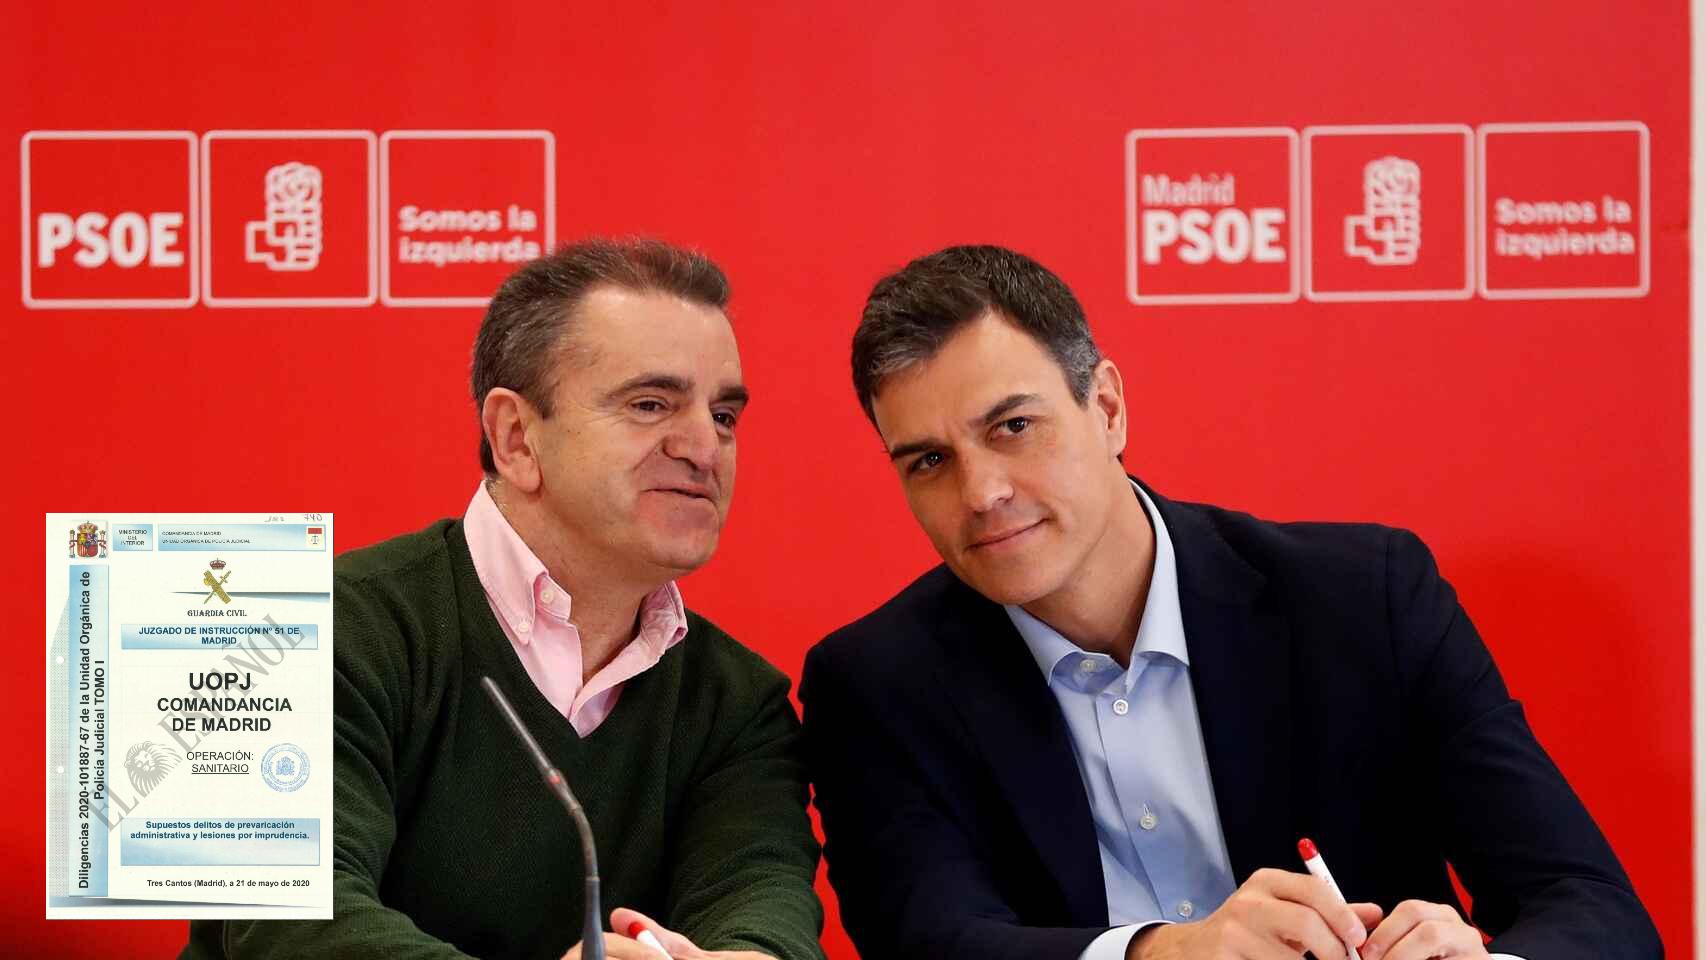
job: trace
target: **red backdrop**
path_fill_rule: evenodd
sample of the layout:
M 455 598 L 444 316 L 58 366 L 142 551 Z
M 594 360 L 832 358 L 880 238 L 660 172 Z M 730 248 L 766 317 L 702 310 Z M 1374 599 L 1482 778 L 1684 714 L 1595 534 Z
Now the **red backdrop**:
M 1133 393 L 1130 465 L 1168 496 L 1215 501 L 1277 518 L 1363 519 L 1409 525 L 1432 544 L 1545 743 L 1611 838 L 1674 956 L 1691 956 L 1687 407 L 1688 13 L 1683 5 L 1575 1 L 1524 6 L 1460 2 L 1331 10 L 1236 4 L 995 4 L 975 15 L 952 3 L 495 5 L 75 6 L 35 3 L 13 10 L 0 50 L 0 139 L 23 146 L 26 131 L 184 130 L 246 170 L 251 143 L 204 139 L 209 131 L 527 130 L 554 134 L 555 237 L 642 232 L 701 247 L 727 266 L 753 407 L 742 428 L 739 489 L 721 552 L 684 586 L 689 602 L 793 674 L 817 637 L 873 607 L 934 561 L 848 387 L 847 340 L 872 280 L 917 254 L 954 242 L 999 242 L 1033 253 L 1072 284 Z M 20 267 L 40 244 L 5 189 L 0 221 L 25 225 L 25 258 L 0 258 L 4 396 L 23 423 L 10 448 L 2 524 L 7 623 L 40 638 L 39 514 L 49 510 L 336 510 L 338 548 L 357 547 L 462 510 L 478 476 L 466 368 L 479 307 L 354 306 L 26 309 Z M 1128 296 L 1125 143 L 1130 130 L 1395 124 L 1465 125 L 1634 120 L 1650 130 L 1650 262 L 1650 291 L 1624 298 L 1136 305 Z M 184 939 L 183 922 L 45 923 L 40 794 L 28 774 L 0 799 L 4 937 L 22 954 L 168 956 Z M 67 210 L 183 205 L 184 167 L 104 141 L 31 174 Z M 1633 201 L 1633 167 L 1565 145 L 1515 151 L 1554 195 L 1595 187 L 1596 169 Z M 545 202 L 521 146 L 512 140 L 471 166 L 478 205 Z M 23 759 L 40 758 L 43 679 L 26 656 L 0 682 Z M 242 252 L 214 190 L 215 271 Z M 397 296 L 458 295 L 456 286 L 413 266 Z M 341 265 L 320 295 L 367 297 L 368 276 Z M 361 160 L 359 138 L 325 145 L 328 178 Z M 249 296 L 253 270 L 228 267 L 215 295 Z M 831 957 L 852 958 L 826 887 Z M 415 169 L 412 182 L 455 192 L 458 179 Z M 75 288 L 78 274 L 39 276 L 36 292 Z M 91 291 L 126 286 L 91 274 Z

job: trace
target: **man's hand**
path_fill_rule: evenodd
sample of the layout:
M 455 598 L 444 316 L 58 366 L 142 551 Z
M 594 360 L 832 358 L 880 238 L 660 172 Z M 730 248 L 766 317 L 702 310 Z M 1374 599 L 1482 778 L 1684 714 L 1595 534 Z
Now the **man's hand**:
M 645 915 L 627 908 L 616 908 L 611 915 L 612 929 L 626 933 L 636 922 L 652 932 L 673 960 L 775 960 L 768 955 L 749 951 L 703 951 L 684 936 L 667 929 Z M 629 937 L 607 932 L 605 939 L 609 960 L 663 960 L 655 949 Z M 580 960 L 580 948 L 577 944 L 562 960 Z
M 629 938 L 612 933 L 605 933 L 603 936 L 607 960 L 662 960 L 656 950 Z M 583 944 L 577 944 L 562 956 L 561 960 L 581 960 Z
M 1295 958 L 1308 950 L 1319 960 L 1347 960 L 1346 943 L 1359 948 L 1368 938 L 1367 929 L 1381 920 L 1382 912 L 1378 905 L 1366 903 L 1347 905 L 1338 901 L 1326 884 L 1309 875 L 1265 868 L 1256 872 L 1218 909 L 1203 921 L 1153 926 L 1139 932 L 1127 949 L 1127 960 L 1279 960 Z M 1393 955 L 1387 960 L 1411 960 Z
M 1486 960 L 1488 956 L 1480 932 L 1465 922 L 1454 908 L 1446 905 L 1410 900 L 1402 903 L 1375 929 L 1359 952 L 1363 960 Z

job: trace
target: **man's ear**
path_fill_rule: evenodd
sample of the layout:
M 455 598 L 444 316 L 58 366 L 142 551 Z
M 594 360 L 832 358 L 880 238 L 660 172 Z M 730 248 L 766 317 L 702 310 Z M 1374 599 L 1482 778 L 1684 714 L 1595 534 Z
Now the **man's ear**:
M 502 387 L 489 390 L 482 404 L 481 425 L 486 439 L 491 448 L 494 465 L 498 473 L 508 484 L 525 493 L 537 492 L 542 480 L 541 467 L 529 437 L 531 425 L 541 418 L 532 404 L 515 391 Z
M 1127 440 L 1127 411 L 1123 393 L 1123 380 L 1116 366 L 1111 359 L 1103 358 L 1092 373 L 1089 401 L 1105 431 L 1109 457 L 1117 459 L 1124 451 Z

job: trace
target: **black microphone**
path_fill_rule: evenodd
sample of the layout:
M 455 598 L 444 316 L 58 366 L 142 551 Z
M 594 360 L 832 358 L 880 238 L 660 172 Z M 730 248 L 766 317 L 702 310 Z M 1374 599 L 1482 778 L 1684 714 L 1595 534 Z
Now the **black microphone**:
M 547 785 L 558 797 L 573 819 L 580 837 L 585 866 L 585 914 L 582 945 L 582 960 L 606 960 L 601 917 L 600 892 L 595 843 L 591 828 L 582 808 L 574 796 L 561 772 L 554 767 L 495 682 L 488 676 L 483 676 L 481 682 L 489 696 L 499 709 L 532 759 Z

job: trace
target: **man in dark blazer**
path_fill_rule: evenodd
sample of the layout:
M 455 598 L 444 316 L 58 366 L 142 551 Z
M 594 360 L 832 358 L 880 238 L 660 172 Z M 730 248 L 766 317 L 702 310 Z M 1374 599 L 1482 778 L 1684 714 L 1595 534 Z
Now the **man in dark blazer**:
M 1344 958 L 1355 948 L 1364 960 L 1512 957 L 1528 960 L 1662 956 L 1655 929 L 1603 836 L 1539 744 L 1425 545 L 1408 532 L 1369 525 L 1277 524 L 1209 506 L 1170 501 L 1125 474 L 1126 402 L 1118 369 L 1098 353 L 1076 299 L 1057 277 L 1027 257 L 995 247 L 958 247 L 919 259 L 875 286 L 853 344 L 854 384 L 890 455 L 913 512 L 945 561 L 877 610 L 824 640 L 807 657 L 801 689 L 807 748 L 843 923 L 866 958 L 945 958 Z M 1314 838 L 1351 904 L 1299 868 L 1299 838 Z M 1474 927 L 1465 919 L 1448 875 L 1449 862 L 1472 897 Z

